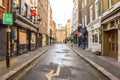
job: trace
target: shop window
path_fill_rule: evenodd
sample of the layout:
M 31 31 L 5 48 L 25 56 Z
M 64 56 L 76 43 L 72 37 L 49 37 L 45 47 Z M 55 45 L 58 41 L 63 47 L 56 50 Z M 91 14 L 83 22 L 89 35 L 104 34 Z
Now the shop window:
M 19 40 L 20 44 L 27 44 L 27 34 L 24 32 L 20 31 L 19 34 Z
M 97 34 L 93 34 L 92 37 L 93 40 L 91 41 L 94 43 L 98 43 L 98 35 Z
M 31 44 L 36 44 L 36 37 L 35 33 L 32 33 L 31 38 Z

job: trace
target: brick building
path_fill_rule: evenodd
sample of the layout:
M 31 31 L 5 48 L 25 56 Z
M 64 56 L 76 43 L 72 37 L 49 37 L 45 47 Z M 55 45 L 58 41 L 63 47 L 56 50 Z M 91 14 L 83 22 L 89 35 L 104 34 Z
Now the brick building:
M 64 41 L 66 37 L 65 34 L 66 30 L 65 29 L 67 28 L 63 27 L 59 27 L 61 28 L 57 29 L 56 34 L 57 42 L 59 43 L 63 43 L 63 41 Z
M 94 52 L 97 51 L 101 51 L 101 0 L 83 0 L 82 3 L 82 11 L 83 9 L 82 14 L 82 24 L 85 26 L 83 27 L 87 27 L 88 35 L 88 49 Z
M 40 34 L 40 39 L 38 41 L 42 42 L 42 44 L 41 45 L 44 46 L 48 44 L 48 0 L 38 0 L 38 17 L 42 20 L 40 22 L 38 22 L 38 26 L 39 26 L 39 33 L 42 33 Z M 41 39 L 42 39 L 42 40 Z M 41 40 L 41 41 L 40 40 Z
M 52 9 L 49 1 L 48 4 L 48 44 L 51 45 L 52 39 Z
M 37 7 L 37 1 L 31 0 L 30 1 L 26 0 L 13 0 L 12 3 L 12 12 L 14 16 L 14 25 L 12 26 L 12 30 L 11 34 L 12 36 L 11 41 L 12 39 L 12 44 L 11 46 L 12 50 L 11 54 L 13 55 L 17 55 L 15 54 L 19 55 L 28 51 L 29 51 L 33 50 L 37 48 L 37 34 L 38 26 L 36 26 L 36 18 L 37 20 L 36 16 L 36 12 L 34 16 L 33 14 L 32 16 L 32 12 L 34 9 L 35 13 L 37 10 L 36 5 Z

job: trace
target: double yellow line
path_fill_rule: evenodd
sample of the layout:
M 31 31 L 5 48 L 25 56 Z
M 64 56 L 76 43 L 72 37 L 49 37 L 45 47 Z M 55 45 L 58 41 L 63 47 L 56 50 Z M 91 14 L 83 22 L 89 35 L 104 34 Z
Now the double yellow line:
M 44 53 L 42 56 L 41 56 L 33 62 L 31 63 L 29 67 L 28 67 L 23 71 L 15 78 L 13 79 L 15 80 L 19 80 L 26 74 L 39 62 L 45 55 Z

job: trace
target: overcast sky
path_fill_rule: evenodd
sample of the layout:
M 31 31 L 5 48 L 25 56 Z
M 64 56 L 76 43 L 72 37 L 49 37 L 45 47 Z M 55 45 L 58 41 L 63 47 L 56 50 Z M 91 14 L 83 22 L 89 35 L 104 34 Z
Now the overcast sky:
M 72 15 L 73 4 L 72 1 L 74 0 L 50 0 L 51 8 L 52 6 L 53 16 L 53 20 L 58 24 L 60 24 L 65 25 L 68 19 L 71 19 Z

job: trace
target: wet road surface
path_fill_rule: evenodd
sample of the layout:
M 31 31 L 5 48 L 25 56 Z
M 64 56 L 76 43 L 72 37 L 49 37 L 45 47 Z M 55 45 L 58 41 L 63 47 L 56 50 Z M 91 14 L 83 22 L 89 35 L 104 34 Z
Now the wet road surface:
M 39 61 L 39 63 L 33 67 L 30 71 L 21 78 L 21 80 L 108 80 L 107 78 L 95 69 L 83 59 L 75 53 L 67 46 L 63 44 L 57 44 L 59 45 L 55 45 L 48 51 L 47 51 L 43 58 Z

